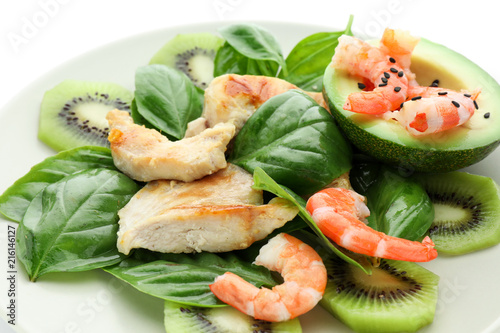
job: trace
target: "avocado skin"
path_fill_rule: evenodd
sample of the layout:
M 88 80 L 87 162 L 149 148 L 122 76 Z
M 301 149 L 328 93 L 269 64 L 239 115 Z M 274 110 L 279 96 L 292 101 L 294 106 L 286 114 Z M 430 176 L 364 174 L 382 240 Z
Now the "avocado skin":
M 500 139 L 486 145 L 468 149 L 458 150 L 447 150 L 423 149 L 405 146 L 376 136 L 362 129 L 349 119 L 345 117 L 340 110 L 336 107 L 325 88 L 323 90 L 323 96 L 327 104 L 332 115 L 336 120 L 343 133 L 354 146 L 362 152 L 383 162 L 408 171 L 425 172 L 445 172 L 458 170 L 479 162 L 496 149 L 500 144 Z

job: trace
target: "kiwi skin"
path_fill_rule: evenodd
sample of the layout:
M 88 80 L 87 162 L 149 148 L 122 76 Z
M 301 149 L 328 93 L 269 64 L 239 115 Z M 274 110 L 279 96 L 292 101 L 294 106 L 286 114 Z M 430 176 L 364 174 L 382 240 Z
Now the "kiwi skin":
M 416 175 L 415 177 L 424 187 L 432 201 L 435 209 L 435 218 L 429 229 L 429 235 L 435 244 L 435 247 L 439 254 L 454 255 L 460 255 L 477 251 L 496 245 L 500 242 L 500 189 L 493 179 L 460 171 L 450 172 L 449 173 Z
M 371 275 L 367 275 L 360 269 L 334 256 L 323 259 L 328 272 L 328 281 L 324 296 L 320 303 L 324 308 L 349 327 L 356 332 L 377 333 L 406 332 L 414 332 L 433 322 L 437 302 L 439 277 L 433 273 L 415 263 L 382 259 L 379 267 L 373 267 Z
M 271 333 L 275 332 L 286 333 L 298 333 L 302 332 L 301 326 L 298 318 L 283 322 L 269 322 L 255 319 L 252 317 L 242 313 L 230 306 L 216 307 L 199 307 L 182 304 L 169 301 L 165 301 L 164 314 L 164 319 L 165 329 L 167 333 L 212 333 L 253 332 L 262 332 Z
M 133 95 L 129 90 L 115 83 L 74 80 L 65 80 L 46 92 L 41 103 L 38 133 L 38 138 L 56 151 L 60 151 L 88 145 L 109 147 L 108 137 L 108 123 L 105 117 L 108 112 L 114 109 L 129 111 Z

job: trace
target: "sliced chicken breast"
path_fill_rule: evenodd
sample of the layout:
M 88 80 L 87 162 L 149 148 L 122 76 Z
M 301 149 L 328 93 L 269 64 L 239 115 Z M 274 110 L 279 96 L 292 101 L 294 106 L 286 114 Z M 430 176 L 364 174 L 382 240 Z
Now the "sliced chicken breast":
M 145 182 L 158 179 L 178 180 L 187 182 L 202 178 L 226 167 L 225 151 L 227 145 L 235 133 L 235 125 L 227 123 L 221 123 L 214 127 L 201 131 L 198 135 L 177 141 L 171 141 L 157 131 L 135 124 L 127 111 L 112 110 L 106 115 L 110 126 L 110 133 L 108 138 L 114 162 L 117 168 L 130 177 L 136 180 Z
M 298 87 L 284 80 L 273 77 L 246 75 L 227 74 L 214 78 L 205 91 L 204 109 L 201 118 L 194 121 L 187 126 L 186 138 L 197 134 L 203 129 L 213 127 L 219 123 L 233 123 L 236 127 L 236 135 L 250 116 L 266 101 L 272 97 L 282 93 L 291 89 L 299 89 Z M 305 92 L 310 96 L 319 104 L 325 107 L 325 103 L 321 93 L 311 92 Z
M 142 248 L 165 253 L 186 253 L 206 251 L 215 252 L 222 252 L 246 248 L 256 241 L 264 238 L 275 229 L 282 226 L 297 215 L 298 209 L 286 200 L 279 198 L 272 199 L 268 204 L 263 204 L 263 192 L 252 189 L 253 179 L 251 174 L 237 166 L 228 163 L 228 167 L 214 174 L 189 183 L 175 181 L 159 180 L 150 182 L 133 197 L 126 206 L 119 211 L 118 250 L 126 255 L 134 248 Z

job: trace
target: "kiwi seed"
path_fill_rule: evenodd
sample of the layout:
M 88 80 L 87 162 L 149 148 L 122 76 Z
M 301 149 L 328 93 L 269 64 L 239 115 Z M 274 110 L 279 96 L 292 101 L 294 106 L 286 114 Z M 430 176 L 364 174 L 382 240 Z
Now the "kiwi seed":
M 255 319 L 252 317 L 242 313 L 231 306 L 205 307 L 192 306 L 169 301 L 165 301 L 164 313 L 165 315 L 164 323 L 167 332 L 184 333 L 218 333 L 247 332 L 251 333 L 256 332 L 262 333 L 283 332 L 297 333 L 302 331 L 300 323 L 298 318 L 293 319 L 285 322 L 269 322 Z
M 134 95 L 123 87 L 114 83 L 71 80 L 66 80 L 46 92 L 41 104 L 38 135 L 39 139 L 57 151 L 66 150 L 80 146 L 89 145 L 109 147 L 109 143 L 107 139 L 109 130 L 106 118 L 107 113 L 114 109 L 118 109 L 130 112 L 130 104 Z
M 446 173 L 417 175 L 416 177 L 422 184 L 432 201 L 435 209 L 435 218 L 429 230 L 429 235 L 434 242 L 438 253 L 443 254 L 458 255 L 472 252 L 489 247 L 500 243 L 500 191 L 498 186 L 492 178 L 475 175 L 459 171 Z
M 323 307 L 356 332 L 384 333 L 395 332 L 413 332 L 432 322 L 434 317 L 437 301 L 438 276 L 415 263 L 381 259 L 379 267 L 372 267 L 372 274 L 368 275 L 358 268 L 335 256 L 328 256 L 324 261 L 328 274 L 328 281 L 324 296 L 320 303 Z
M 212 61 L 215 57 L 216 53 L 214 49 L 209 50 L 203 49 L 197 46 L 192 49 L 177 55 L 175 64 L 176 68 L 180 70 L 186 74 L 194 84 L 203 89 L 205 89 L 208 85 L 210 83 L 211 77 L 205 76 L 201 76 L 199 78 L 194 70 L 193 71 L 194 65 L 191 60 L 198 56 L 202 59 L 206 59 L 197 61 L 205 61 L 205 67 L 214 69 L 207 61 Z
M 195 85 L 202 89 L 206 88 L 213 78 L 214 66 L 214 61 L 217 51 L 225 41 L 221 38 L 208 32 L 200 33 L 179 34 L 167 42 L 150 60 L 150 64 L 161 64 L 178 69 L 187 75 Z
M 75 111 L 72 111 L 79 105 L 89 103 L 96 103 L 108 106 L 112 109 L 119 109 L 125 111 L 130 111 L 130 106 L 119 98 L 112 100 L 109 99 L 109 94 L 96 92 L 92 95 L 87 93 L 86 96 L 76 97 L 66 103 L 58 114 L 59 117 L 63 118 L 68 126 L 72 126 L 77 129 L 87 133 L 92 133 L 101 139 L 102 145 L 106 146 L 107 139 L 109 132 L 109 128 L 107 127 L 101 129 L 95 126 L 89 126 L 90 120 L 83 118 L 79 118 Z
M 458 221 L 442 220 L 438 220 L 430 227 L 429 232 L 430 236 L 442 235 L 467 232 L 479 228 L 484 220 L 483 213 L 481 209 L 481 203 L 476 201 L 474 197 L 470 196 L 467 198 L 463 196 L 457 196 L 456 193 L 447 194 L 429 193 L 429 196 L 435 206 L 440 205 L 451 207 L 465 211 L 464 214 L 467 218 Z

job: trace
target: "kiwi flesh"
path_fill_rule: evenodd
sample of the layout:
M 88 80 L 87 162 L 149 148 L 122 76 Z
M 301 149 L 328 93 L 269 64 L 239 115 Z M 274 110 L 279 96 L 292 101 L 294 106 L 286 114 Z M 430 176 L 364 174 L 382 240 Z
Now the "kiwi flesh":
M 433 322 L 437 301 L 439 276 L 414 263 L 410 262 L 381 259 L 379 266 L 372 269 L 372 274 L 368 275 L 358 268 L 333 255 L 324 260 L 328 275 L 328 281 L 324 296 L 320 303 L 324 308 L 349 327 L 356 332 L 384 333 L 397 332 L 413 332 Z
M 204 33 L 199 33 L 179 34 L 165 44 L 150 60 L 150 64 L 162 64 L 179 70 L 186 74 L 196 86 L 202 89 L 206 88 L 213 78 L 214 64 L 215 55 L 224 42 L 223 39 L 211 33 L 206 32 Z
M 284 322 L 269 322 L 255 319 L 252 317 L 242 313 L 234 308 L 229 306 L 219 307 L 201 307 L 191 306 L 169 301 L 165 301 L 164 314 L 164 321 L 166 332 L 179 333 L 246 333 L 263 332 L 267 333 L 280 332 L 298 333 L 302 331 L 300 323 L 297 318 Z
M 422 183 L 434 205 L 435 213 L 435 218 L 429 229 L 429 235 L 434 242 L 439 254 L 458 255 L 472 252 L 496 245 L 500 242 L 500 189 L 493 179 L 460 171 L 447 173 L 418 175 L 418 180 Z
M 130 104 L 134 94 L 118 84 L 107 82 L 97 82 L 73 80 L 65 80 L 45 93 L 41 104 L 38 136 L 40 140 L 57 151 L 65 150 L 86 145 L 91 145 L 109 147 L 109 143 L 107 139 L 109 130 L 106 115 L 110 110 L 117 109 L 130 112 Z

